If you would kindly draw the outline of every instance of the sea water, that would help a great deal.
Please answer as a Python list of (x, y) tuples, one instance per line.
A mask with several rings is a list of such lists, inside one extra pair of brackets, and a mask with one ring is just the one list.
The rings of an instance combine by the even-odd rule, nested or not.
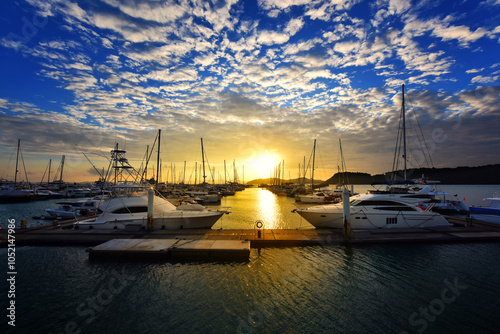
[[(6, 292), (1, 297), (2, 327), (11, 333), (271, 333), (497, 333), (500, 323), (498, 315), (499, 278), (498, 261), (500, 243), (462, 243), (464, 244), (384, 245), (357, 246), (325, 245), (304, 247), (252, 249), (249, 261), (239, 262), (182, 262), (120, 261), (90, 262), (84, 247), (19, 247), (16, 256), (17, 266), (15, 303), (16, 307), (15, 329), (7, 325)], [(2, 249), (0, 253), (5, 260), (6, 249)]]
[[(4, 314), (0, 325), (2, 333), (311, 333), (497, 333), (500, 326), (498, 314), (500, 288), (498, 284), (500, 242), (483, 243), (365, 245), (361, 246), (325, 244), (305, 247), (252, 249), (249, 261), (189, 261), (90, 261), (84, 247), (17, 247), (16, 254), (15, 298), (8, 298), (6, 279), (1, 284), (0, 308)], [(224, 220), (223, 224), (253, 224), (256, 219), (262, 219), (269, 226), (279, 226), (279, 222), (306, 227), (300, 220), (290, 222), (287, 217), (299, 216), (290, 212), (294, 205), (290, 199), (269, 196), (266, 190), (248, 189), (231, 198), (237, 202), (239, 196), (249, 203), (248, 214), (235, 215), (234, 222)], [(15, 328), (7, 324), (8, 303), (15, 300)], [(7, 249), (0, 249), (0, 258), (7, 274)], [(223, 219), (239, 212), (234, 204), (233, 212)], [(269, 213), (277, 214), (271, 220)]]

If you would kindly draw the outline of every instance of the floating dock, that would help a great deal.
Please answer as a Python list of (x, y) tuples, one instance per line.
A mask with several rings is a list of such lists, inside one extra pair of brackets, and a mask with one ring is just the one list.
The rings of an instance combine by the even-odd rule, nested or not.
[[(166, 259), (188, 257), (200, 259), (234, 258), (249, 258), (250, 248), (273, 247), (286, 247), (341, 244), (431, 243), (474, 242), (500, 242), (500, 225), (489, 225), (463, 218), (448, 218), (454, 227), (359, 230), (353, 230), (350, 238), (346, 238), (341, 230), (323, 229), (236, 229), (162, 230), (154, 231), (88, 230), (72, 229), (72, 222), (57, 223), (15, 230), (15, 246), (32, 245), (69, 246), (88, 246), (90, 258), (101, 257), (137, 257)], [(7, 247), (7, 230), (0, 231), (0, 247)]]
[(103, 258), (143, 258), (164, 260), (169, 258), (226, 259), (248, 259), (250, 254), (250, 241), (230, 240), (190, 240), (168, 239), (114, 239), (97, 246), (87, 249), (90, 259)]

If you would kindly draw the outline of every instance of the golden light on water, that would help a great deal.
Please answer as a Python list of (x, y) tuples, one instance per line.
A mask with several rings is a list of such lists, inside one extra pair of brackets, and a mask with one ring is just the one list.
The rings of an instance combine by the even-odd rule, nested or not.
[(272, 192), (265, 190), (259, 192), (258, 199), (258, 217), (264, 224), (263, 229), (274, 229), (280, 227), (281, 217), (281, 213), (280, 206), (278, 202), (279, 198)]

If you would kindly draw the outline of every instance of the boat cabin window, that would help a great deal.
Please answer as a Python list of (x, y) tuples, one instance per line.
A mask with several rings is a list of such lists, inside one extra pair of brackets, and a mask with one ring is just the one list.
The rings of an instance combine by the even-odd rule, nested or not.
[(354, 206), (374, 206), (383, 205), (388, 206), (401, 205), (405, 205), (397, 202), (380, 200), (358, 200), (358, 201), (354, 203), (350, 203)]
[(114, 214), (119, 214), (136, 213), (147, 212), (147, 206), (138, 206), (134, 207), (123, 207), (112, 212)]
[(410, 207), (402, 205), (400, 206), (383, 206), (372, 208), (377, 210), (396, 211), (418, 211), (414, 208)]

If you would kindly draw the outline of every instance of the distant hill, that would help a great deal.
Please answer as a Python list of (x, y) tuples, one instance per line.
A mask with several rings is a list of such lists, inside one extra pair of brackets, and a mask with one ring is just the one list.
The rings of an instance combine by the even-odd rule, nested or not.
[[(442, 184), (500, 184), (500, 163), (494, 165), (490, 165), (475, 167), (437, 168), (427, 168), (409, 169), (407, 172), (407, 179), (418, 179), (425, 175), (426, 180), (438, 181)], [(374, 182), (383, 182), (391, 179), (392, 172), (388, 172), (384, 174), (371, 175), (366, 173), (348, 173), (344, 177), (348, 178), (350, 184), (370, 184)], [(327, 184), (338, 184), (339, 176), (343, 177), (337, 173), (325, 182)], [(403, 171), (398, 171), (399, 178), (402, 179)]]
[[(407, 172), (407, 179), (416, 179), (421, 178), (423, 174), (427, 180), (438, 181), (442, 184), (500, 184), (500, 164), (489, 165), (474, 167), (438, 168), (427, 168), (409, 169)], [(333, 184), (338, 184), (340, 179), (345, 178), (346, 182), (350, 184), (368, 184), (390, 180), (392, 172), (372, 175), (367, 173), (357, 172), (349, 172), (345, 173), (335, 173), (332, 177), (325, 181), (314, 181), (319, 186)], [(248, 184), (256, 184), (269, 183), (271, 179), (260, 179), (248, 182)], [(398, 171), (397, 175), (403, 175), (403, 171)], [(284, 182), (297, 182), (297, 179), (289, 181)], [(306, 184), (311, 182), (306, 180)]]

